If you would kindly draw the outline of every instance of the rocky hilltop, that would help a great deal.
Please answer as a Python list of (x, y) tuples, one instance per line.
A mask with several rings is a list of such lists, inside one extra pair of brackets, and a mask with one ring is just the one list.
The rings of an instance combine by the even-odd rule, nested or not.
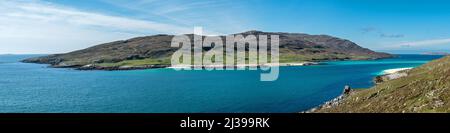
[(349, 113), (354, 112), (393, 112), (397, 113), (422, 112), (450, 112), (450, 56), (447, 56), (431, 62), (414, 69), (397, 72), (395, 78), (389, 78), (393, 75), (387, 75), (375, 78), (378, 84), (372, 88), (363, 90), (354, 91), (346, 95), (344, 95), (338, 100), (330, 101), (328, 105), (315, 109), (310, 112), (345, 112)]
[[(109, 70), (132, 69), (158, 68), (170, 66), (170, 57), (178, 48), (170, 47), (171, 39), (175, 36), (161, 34), (150, 36), (133, 38), (128, 40), (122, 40), (98, 45), (84, 49), (62, 54), (57, 54), (40, 57), (26, 59), (22, 62), (49, 64), (53, 67), (68, 67), (82, 69), (100, 69)], [(375, 52), (366, 48), (361, 47), (351, 41), (326, 35), (312, 35), (297, 33), (267, 32), (257, 31), (249, 31), (238, 34), (249, 35), (271, 35), (275, 34), (280, 36), (280, 63), (286, 63), (312, 61), (337, 60), (360, 60), (384, 58), (391, 57), (391, 54)], [(195, 35), (189, 34), (188, 36), (192, 38)], [(206, 52), (208, 49), (204, 49)]]

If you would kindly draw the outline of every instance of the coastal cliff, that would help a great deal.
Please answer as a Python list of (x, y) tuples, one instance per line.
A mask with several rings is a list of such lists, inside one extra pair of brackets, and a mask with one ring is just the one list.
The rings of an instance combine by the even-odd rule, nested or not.
[(365, 112), (379, 113), (382, 112), (395, 112), (399, 113), (418, 112), (450, 112), (450, 56), (447, 56), (440, 59), (432, 61), (419, 67), (409, 70), (405, 70), (394, 73), (381, 76), (376, 78), (377, 85), (369, 89), (354, 91), (347, 95), (340, 97), (336, 100), (333, 100), (324, 105), (320, 106), (309, 111), (309, 112), (322, 113), (333, 113), (340, 112), (344, 113)]
[[(21, 62), (34, 63), (49, 64), (53, 67), (74, 68), (85, 70), (95, 69), (104, 70), (119, 70), (140, 69), (170, 67), (170, 57), (178, 48), (169, 47), (174, 35), (153, 35), (155, 36), (140, 37), (97, 45), (92, 47), (63, 54), (56, 54), (40, 57), (26, 59)], [(299, 33), (266, 32), (258, 31), (249, 31), (238, 34), (247, 35), (279, 35), (280, 41), (280, 63), (292, 63), (313, 62), (329, 60), (361, 60), (385, 58), (392, 57), (391, 54), (375, 52), (366, 48), (361, 47), (351, 41), (326, 35), (311, 35)], [(188, 36), (192, 38), (195, 35), (189, 34)], [(204, 48), (203, 51), (208, 51), (208, 48)]]

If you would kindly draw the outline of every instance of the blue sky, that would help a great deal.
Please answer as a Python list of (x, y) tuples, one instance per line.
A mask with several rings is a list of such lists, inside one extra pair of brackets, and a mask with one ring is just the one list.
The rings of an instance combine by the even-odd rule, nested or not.
[(351, 40), (364, 47), (379, 51), (385, 51), (395, 53), (450, 52), (450, 1), (437, 0), (286, 0), (146, 0), (9, 0), (0, 1), (0, 54), (10, 53), (17, 54), (46, 53), (56, 53), (67, 52), (88, 47), (101, 43), (141, 36), (164, 33), (173, 34), (192, 33), (194, 26), (202, 26), (206, 34), (226, 34), (254, 30), (285, 32), (295, 32), (313, 34), (326, 34)]

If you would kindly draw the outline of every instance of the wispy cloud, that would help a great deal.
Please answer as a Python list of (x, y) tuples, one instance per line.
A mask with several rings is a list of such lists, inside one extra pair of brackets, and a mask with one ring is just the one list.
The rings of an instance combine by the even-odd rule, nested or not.
[(363, 34), (369, 33), (377, 30), (376, 28), (372, 27), (365, 27), (360, 29)]
[[(204, 1), (192, 1), (182, 0), (184, 1), (179, 1), (178, 4), (176, 4), (166, 3), (161, 6), (155, 10), (154, 11), (155, 13), (160, 14), (165, 14), (178, 13), (190, 10), (196, 10), (208, 8), (215, 8), (222, 7), (226, 6), (228, 2), (222, 0)], [(167, 0), (163, 0), (161, 1), (167, 2)]]
[(7, 6), (13, 7), (17, 10), (9, 10), (4, 12), (7, 12), (3, 14), (4, 17), (13, 18), (20, 18), (32, 20), (36, 21), (59, 22), (63, 22), (67, 24), (71, 24), (79, 26), (91, 26), (105, 28), (115, 29), (119, 31), (149, 32), (153, 31), (167, 33), (189, 33), (191, 30), (185, 27), (181, 27), (176, 25), (172, 25), (160, 23), (154, 21), (142, 20), (107, 15), (82, 11), (66, 7), (58, 6), (47, 3), (40, 2), (42, 3), (35, 2), (31, 3), (9, 2), (5, 2), (6, 7)]
[(384, 45), (383, 49), (399, 49), (420, 48), (428, 49), (432, 47), (441, 46), (450, 46), (450, 38), (445, 38), (447, 39), (435, 39), (416, 41), (412, 41), (397, 43), (392, 43)]
[(101, 0), (104, 2), (121, 8), (130, 10), (134, 12), (139, 12), (144, 15), (146, 15), (141, 17), (148, 18), (149, 16), (153, 17), (157, 17), (162, 19), (166, 22), (175, 24), (180, 25), (193, 27), (194, 26), (200, 26), (205, 27), (206, 33), (217, 34), (224, 34), (233, 33), (237, 31), (243, 31), (245, 22), (250, 16), (243, 17), (244, 14), (241, 12), (234, 12), (240, 9), (246, 9), (245, 5), (240, 1), (218, 0), (209, 1), (195, 0), (137, 0), (133, 2), (129, 2), (128, 0), (117, 0), (113, 1), (109, 0)]
[(420, 41), (406, 42), (395, 45), (394, 46), (412, 47), (423, 46), (441, 45), (450, 45), (450, 38), (446, 38), (448, 39), (440, 39), (424, 40)]
[(375, 33), (376, 34), (380, 37), (383, 38), (402, 38), (406, 36), (403, 34), (390, 34), (386, 33), (381, 30), (377, 28), (371, 27), (365, 27), (360, 29), (363, 34)]
[(161, 33), (177, 34), (188, 33), (192, 33), (193, 29), (191, 27), (148, 20), (130, 18), (80, 10), (64, 6), (36, 0), (37, 1), (0, 1), (0, 40), (3, 40), (0, 44), (0, 53), (55, 53), (66, 52), (87, 47), (101, 43), (133, 37)]
[(380, 37), (387, 38), (402, 38), (406, 35), (400, 34), (390, 34), (380, 33)]

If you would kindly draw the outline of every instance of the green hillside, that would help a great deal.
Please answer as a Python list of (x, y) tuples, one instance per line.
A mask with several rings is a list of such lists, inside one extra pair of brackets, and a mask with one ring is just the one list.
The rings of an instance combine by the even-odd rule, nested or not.
[(314, 111), (317, 112), (403, 112), (407, 113), (412, 112), (450, 112), (450, 56), (447, 56), (433, 61), (414, 69), (408, 71), (408, 76), (383, 82), (370, 89), (353, 92), (342, 100), (338, 105), (328, 108), (324, 108)]

